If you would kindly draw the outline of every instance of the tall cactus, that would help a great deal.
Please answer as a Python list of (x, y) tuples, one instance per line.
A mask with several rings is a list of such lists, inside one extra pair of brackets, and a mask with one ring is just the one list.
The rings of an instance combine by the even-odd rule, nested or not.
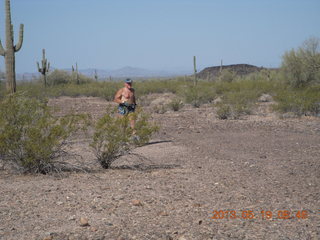
[(78, 84), (79, 86), (80, 82), (78, 69), (78, 65), (76, 62), (76, 67), (74, 68), (73, 64), (72, 67), (72, 73), (73, 79), (75, 79), (76, 84)]
[(197, 84), (197, 75), (196, 60), (196, 56), (193, 57), (194, 71), (194, 86), (198, 85)]
[(98, 74), (96, 68), (94, 72), (94, 77), (97, 82), (98, 80)]
[(12, 93), (16, 92), (16, 86), (15, 65), (15, 52), (17, 52), (21, 49), (23, 41), (23, 33), (24, 25), (20, 24), (19, 40), (17, 44), (15, 46), (14, 43), (14, 35), (13, 26), (11, 22), (10, 0), (5, 0), (5, 8), (6, 16), (5, 25), (6, 35), (6, 49), (4, 49), (0, 39), (0, 55), (4, 56), (5, 60), (6, 70), (6, 85), (7, 91), (11, 92)]
[(39, 62), (37, 62), (38, 71), (43, 75), (44, 86), (46, 87), (47, 85), (47, 74), (49, 71), (50, 66), (50, 62), (47, 62), (47, 59), (45, 57), (45, 49), (42, 50), (43, 55), (41, 64), (41, 68)]

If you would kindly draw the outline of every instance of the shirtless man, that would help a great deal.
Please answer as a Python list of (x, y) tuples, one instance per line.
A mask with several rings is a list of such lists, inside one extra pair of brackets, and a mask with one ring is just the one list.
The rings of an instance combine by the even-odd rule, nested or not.
[[(119, 104), (118, 111), (121, 116), (128, 115), (134, 112), (136, 104), (134, 88), (133, 90), (132, 85), (133, 83), (131, 79), (126, 79), (124, 84), (125, 86), (119, 90), (117, 92), (114, 98), (114, 102), (118, 103)], [(134, 129), (135, 123), (134, 119), (132, 117), (130, 120), (130, 125), (132, 129)]]

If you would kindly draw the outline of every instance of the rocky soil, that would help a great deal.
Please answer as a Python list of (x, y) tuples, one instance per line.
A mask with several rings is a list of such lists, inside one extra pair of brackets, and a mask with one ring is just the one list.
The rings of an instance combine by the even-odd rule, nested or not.
[[(253, 239), (300, 239), (320, 239), (320, 119), (311, 117), (282, 119), (270, 112), (268, 102), (258, 103), (255, 114), (236, 120), (217, 120), (213, 106), (207, 105), (197, 108), (186, 106), (178, 112), (152, 113), (152, 118), (161, 126), (161, 130), (148, 145), (136, 149), (130, 154), (116, 161), (111, 169), (105, 170), (99, 167), (89, 146), (90, 136), (83, 135), (70, 139), (67, 148), (70, 153), (77, 153), (65, 161), (77, 161), (89, 168), (90, 172), (66, 173), (62, 176), (54, 175), (17, 175), (1, 164), (0, 169), (0, 240), (41, 240), (45, 239), (64, 240), (108, 240), (134, 240), (162, 240)], [(59, 107), (59, 114), (63, 114), (73, 108), (77, 112), (89, 113), (96, 119), (102, 115), (108, 102), (98, 98), (70, 98), (64, 97), (50, 100), (50, 104)], [(152, 111), (151, 107), (146, 107), (147, 111)]]

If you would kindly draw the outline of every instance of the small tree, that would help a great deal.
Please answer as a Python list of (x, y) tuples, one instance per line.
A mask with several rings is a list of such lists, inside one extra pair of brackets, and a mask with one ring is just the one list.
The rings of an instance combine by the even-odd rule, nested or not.
[(284, 54), (281, 68), (285, 78), (285, 81), (289, 83), (290, 86), (298, 88), (299, 87), (303, 87), (311, 84), (320, 83), (320, 38), (310, 38), (303, 43), (301, 47), (296, 50), (292, 49), (292, 50)]

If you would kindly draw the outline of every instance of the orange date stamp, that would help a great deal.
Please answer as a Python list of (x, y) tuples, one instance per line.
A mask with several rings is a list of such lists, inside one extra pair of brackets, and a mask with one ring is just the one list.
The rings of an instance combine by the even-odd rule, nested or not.
[(287, 210), (279, 210), (275, 211), (263, 210), (260, 211), (244, 210), (237, 211), (233, 210), (213, 210), (212, 213), (211, 219), (219, 220), (224, 219), (232, 219), (230, 220), (237, 219), (241, 219), (245, 220), (258, 219), (266, 220), (279, 219), (283, 220), (292, 219), (308, 219), (309, 215), (308, 211), (306, 210), (291, 211)]

